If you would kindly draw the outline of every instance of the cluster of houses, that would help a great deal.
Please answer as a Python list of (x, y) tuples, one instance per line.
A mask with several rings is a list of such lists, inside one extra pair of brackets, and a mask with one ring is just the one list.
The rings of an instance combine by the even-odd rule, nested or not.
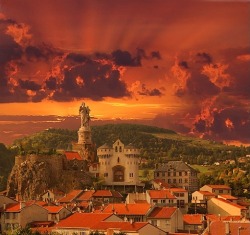
[[(18, 201), (8, 197), (4, 194), (0, 195), (0, 208), (1, 234), (10, 233), (16, 229), (22, 227), (29, 225), (32, 230), (46, 234), (54, 232), (60, 234), (89, 234), (96, 231), (108, 235), (123, 233), (131, 235), (161, 235), (165, 234), (174, 235), (192, 234), (229, 235), (245, 235), (250, 234), (250, 203), (244, 202), (231, 195), (231, 188), (225, 185), (205, 185), (198, 190), (192, 193), (192, 199), (189, 195), (188, 190), (181, 188), (169, 188), (168, 185), (160, 180), (153, 180), (154, 189), (139, 193), (129, 193), (125, 196), (114, 190), (74, 190), (67, 194), (57, 191), (48, 190), (42, 194), (39, 201)], [(202, 214), (195, 213), (189, 214), (188, 209), (191, 202), (196, 208), (204, 206), (207, 212)]]

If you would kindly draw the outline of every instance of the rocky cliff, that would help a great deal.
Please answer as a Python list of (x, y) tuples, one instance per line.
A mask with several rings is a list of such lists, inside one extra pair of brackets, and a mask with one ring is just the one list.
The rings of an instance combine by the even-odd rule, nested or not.
[(15, 164), (9, 177), (7, 186), (8, 196), (13, 197), (19, 196), (18, 197), (23, 200), (39, 199), (40, 195), (46, 190), (51, 189), (57, 189), (66, 193), (73, 189), (79, 189), (83, 188), (83, 185), (92, 185), (91, 177), (88, 173), (86, 168), (82, 171), (82, 161), (81, 164), (81, 170), (75, 167), (72, 169), (70, 162), (67, 161), (64, 155), (45, 155), (41, 156), (35, 155), (29, 155), (25, 156), (17, 156), (16, 159)]

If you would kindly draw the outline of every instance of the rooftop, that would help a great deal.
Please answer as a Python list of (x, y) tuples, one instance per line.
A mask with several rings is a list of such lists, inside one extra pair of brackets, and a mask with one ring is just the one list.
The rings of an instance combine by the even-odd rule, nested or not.
[(170, 219), (171, 217), (177, 209), (178, 208), (172, 207), (154, 207), (150, 213), (148, 215), (149, 218), (167, 219)]

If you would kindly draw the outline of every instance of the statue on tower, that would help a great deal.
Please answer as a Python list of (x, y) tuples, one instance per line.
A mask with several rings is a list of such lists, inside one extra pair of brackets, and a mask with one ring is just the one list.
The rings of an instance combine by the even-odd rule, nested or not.
[(89, 127), (90, 116), (89, 112), (90, 114), (90, 110), (88, 106), (85, 106), (85, 103), (83, 102), (80, 107), (79, 109), (79, 113), (81, 118), (81, 127)]

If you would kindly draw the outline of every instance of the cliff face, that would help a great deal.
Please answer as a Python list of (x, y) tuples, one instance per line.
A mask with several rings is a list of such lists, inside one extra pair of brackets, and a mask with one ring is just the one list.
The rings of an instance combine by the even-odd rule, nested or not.
[(71, 164), (67, 162), (64, 155), (46, 156), (29, 155), (27, 156), (17, 156), (15, 164), (9, 177), (7, 186), (8, 196), (14, 197), (18, 195), (21, 200), (39, 199), (39, 197), (45, 190), (50, 189), (58, 189), (65, 192), (78, 188), (79, 190), (84, 185), (91, 185), (91, 177), (86, 171), (74, 169), (70, 167)]

